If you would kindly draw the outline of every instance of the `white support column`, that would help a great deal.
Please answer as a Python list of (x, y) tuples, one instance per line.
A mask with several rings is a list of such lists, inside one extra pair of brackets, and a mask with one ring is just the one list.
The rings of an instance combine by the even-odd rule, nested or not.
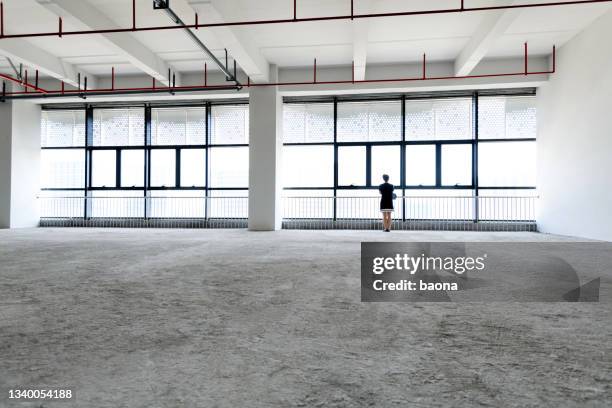
[(40, 140), (41, 110), (40, 106), (26, 101), (14, 101), (10, 102), (0, 103), (0, 137), (0, 228), (34, 227), (38, 225), (39, 215), (37, 199), (40, 189)]
[[(250, 134), (249, 149), (249, 230), (268, 231), (278, 230), (282, 228), (281, 199), (282, 188), (281, 171), (281, 157), (283, 141), (282, 134), (282, 100), (277, 87), (255, 87), (250, 89), (249, 106), (249, 130)], [(277, 81), (278, 67), (270, 65), (270, 81)]]

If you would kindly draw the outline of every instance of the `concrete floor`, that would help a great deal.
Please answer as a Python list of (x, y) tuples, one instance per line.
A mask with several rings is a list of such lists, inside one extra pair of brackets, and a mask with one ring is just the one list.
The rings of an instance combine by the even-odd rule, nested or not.
[(255, 233), (239, 230), (140, 230), (36, 229), (0, 231), (0, 406), (39, 407), (40, 403), (9, 404), (5, 391), (12, 387), (72, 387), (78, 395), (73, 403), (45, 403), (43, 407), (371, 407), (473, 407), (602, 407), (612, 405), (612, 306), (604, 303), (370, 304), (360, 303), (360, 242), (382, 240), (406, 241), (465, 240), (537, 241), (569, 239), (530, 233), (425, 232), (295, 231)]

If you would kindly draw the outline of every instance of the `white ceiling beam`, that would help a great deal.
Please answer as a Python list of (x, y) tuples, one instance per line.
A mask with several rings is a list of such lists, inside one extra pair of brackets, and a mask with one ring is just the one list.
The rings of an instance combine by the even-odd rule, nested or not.
[[(130, 63), (147, 74), (153, 77), (165, 85), (169, 85), (170, 79), (168, 75), (169, 66), (153, 52), (136, 39), (129, 33), (108, 33), (106, 34), (98, 34), (96, 37), (103, 40), (108, 46), (114, 49)], [(117, 24), (99, 10), (86, 1), (81, 0), (77, 1), (73, 0), (36, 0), (36, 2), (55, 14), (61, 17), (65, 20), (69, 18), (79, 25), (91, 30), (104, 29), (117, 27)], [(177, 74), (177, 85), (179, 85), (179, 78)]]
[(498, 39), (502, 36), (521, 13), (520, 9), (510, 9), (506, 10), (491, 11), (484, 14), (483, 20), (464, 48), (455, 60), (455, 76), (464, 76), (469, 75), (485, 56)]
[[(38, 69), (40, 73), (50, 76), (75, 87), (78, 87), (77, 76), (77, 71), (73, 65), (62, 61), (59, 58), (36, 46), (31, 43), (21, 39), (5, 39), (0, 42), (0, 54), (11, 59), (13, 62), (20, 63), (26, 66)], [(95, 87), (94, 77), (88, 75), (88, 88)]]
[[(357, 81), (365, 80), (367, 60), (367, 52), (369, 32), (369, 19), (357, 19), (352, 21), (353, 35), (353, 52), (354, 74), (354, 79)], [(360, 9), (359, 13), (362, 14), (372, 13), (372, 0), (362, 0), (359, 4)]]
[[(269, 67), (269, 63), (263, 56), (259, 48), (254, 44), (250, 38), (237, 30), (229, 27), (216, 27), (211, 31), (223, 48), (227, 49), (229, 54), (237, 63), (244, 72), (252, 81), (262, 83), (269, 82), (270, 76)], [(200, 21), (213, 22), (231, 21), (236, 6), (226, 0), (212, 0), (208, 1), (196, 0), (172, 0), (170, 4), (173, 10), (181, 16), (186, 15), (190, 22), (196, 11), (193, 7), (196, 7), (200, 17)], [(205, 43), (205, 39), (201, 36), (204, 30), (192, 30), (193, 33)]]

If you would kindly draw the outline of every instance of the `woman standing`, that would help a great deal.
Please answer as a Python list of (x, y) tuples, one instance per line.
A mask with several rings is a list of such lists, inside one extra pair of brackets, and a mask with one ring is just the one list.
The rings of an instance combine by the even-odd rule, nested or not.
[(388, 182), (390, 177), (386, 174), (383, 174), (384, 183), (379, 185), (379, 191), (381, 195), (380, 208), (383, 215), (383, 228), (385, 232), (390, 232), (392, 221), (392, 214), (394, 210), (393, 204), (394, 194), (394, 186)]

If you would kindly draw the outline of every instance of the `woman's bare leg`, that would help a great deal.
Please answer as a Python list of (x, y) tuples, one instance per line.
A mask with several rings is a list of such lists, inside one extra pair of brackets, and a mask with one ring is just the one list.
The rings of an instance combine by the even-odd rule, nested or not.
[(387, 229), (390, 230), (391, 230), (392, 222), (392, 214), (390, 211), (387, 215), (388, 219), (387, 220), (387, 226), (388, 224)]

